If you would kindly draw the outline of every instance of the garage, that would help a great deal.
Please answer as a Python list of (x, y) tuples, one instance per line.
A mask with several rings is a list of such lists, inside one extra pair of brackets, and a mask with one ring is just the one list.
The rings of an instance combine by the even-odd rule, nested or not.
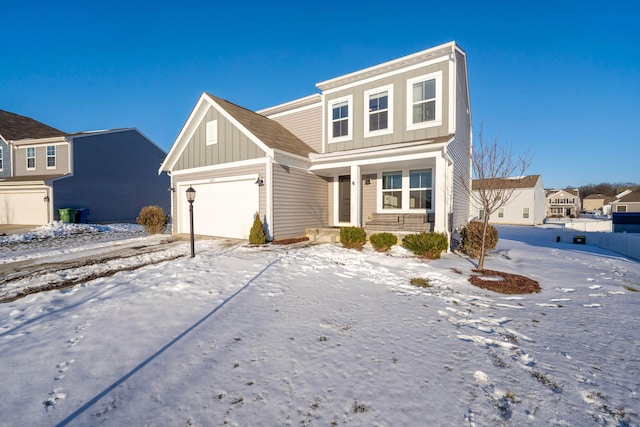
[(196, 191), (196, 196), (193, 204), (194, 220), (194, 234), (243, 239), (248, 239), (250, 229), (253, 223), (255, 213), (259, 211), (259, 186), (255, 184), (255, 176), (251, 179), (224, 180), (224, 182), (186, 183), (178, 185), (178, 233), (190, 233), (189, 216), (189, 204), (186, 199), (185, 191), (191, 185)]
[(30, 189), (26, 189), (18, 187), (14, 187), (4, 188), (0, 187), (0, 224), (12, 224), (41, 225), (49, 223), (48, 212), (48, 205), (45, 199), (47, 192), (46, 188)]

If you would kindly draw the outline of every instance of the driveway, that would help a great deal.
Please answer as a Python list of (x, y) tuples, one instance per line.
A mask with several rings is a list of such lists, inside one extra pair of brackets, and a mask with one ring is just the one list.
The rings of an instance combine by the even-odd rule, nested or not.
[(39, 226), (36, 225), (26, 225), (6, 224), (0, 224), (0, 235), (8, 235), (21, 233), (25, 233)]

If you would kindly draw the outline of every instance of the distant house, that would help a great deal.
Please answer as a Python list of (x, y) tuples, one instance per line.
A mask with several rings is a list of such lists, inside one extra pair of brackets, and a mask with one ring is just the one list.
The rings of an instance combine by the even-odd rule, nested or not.
[(614, 213), (636, 212), (640, 212), (640, 186), (632, 187), (625, 189), (616, 196), (615, 200), (611, 202), (611, 212)]
[(455, 43), (451, 42), (316, 84), (321, 92), (283, 104), (254, 112), (208, 93), (202, 94), (159, 170), (169, 172), (175, 192), (172, 199), (173, 231), (179, 233), (189, 232), (189, 213), (184, 191), (190, 186), (196, 190), (194, 209), (194, 233), (246, 239), (256, 213), (260, 215), (270, 239), (281, 239), (305, 235), (308, 229), (352, 225), (378, 231), (414, 232), (431, 230), (448, 233), (466, 223), (469, 212), (469, 195), (464, 190), (464, 180), (470, 183), (471, 120), (465, 52)]
[(159, 205), (169, 213), (169, 178), (164, 174), (158, 177), (157, 168), (166, 153), (136, 129), (132, 128), (68, 134), (30, 118), (0, 110), (0, 224), (16, 224), (41, 225), (59, 219), (59, 208), (86, 209), (88, 221), (97, 223), (118, 222), (134, 222), (141, 208), (147, 205)]
[[(545, 216), (545, 192), (540, 175), (531, 175), (527, 176), (489, 179), (473, 180), (473, 191), (477, 194), (480, 189), (512, 189), (513, 191), (511, 198), (505, 206), (499, 209), (490, 216), (489, 221), (492, 224), (533, 225), (543, 224)], [(471, 212), (479, 219), (483, 219), (485, 214), (482, 206), (474, 205), (472, 201)]]
[(606, 208), (611, 202), (615, 200), (615, 197), (606, 196), (602, 194), (592, 194), (582, 199), (582, 210), (588, 212), (599, 211), (606, 214), (608, 209)]
[(578, 218), (581, 211), (581, 202), (578, 189), (564, 189), (562, 190), (546, 190), (546, 203), (547, 217), (552, 218)]

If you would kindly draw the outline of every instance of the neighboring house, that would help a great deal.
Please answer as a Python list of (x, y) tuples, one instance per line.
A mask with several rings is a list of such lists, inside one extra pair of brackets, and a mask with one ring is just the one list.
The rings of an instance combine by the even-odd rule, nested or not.
[(210, 94), (203, 92), (159, 170), (171, 174), (173, 226), (176, 233), (189, 233), (189, 217), (185, 191), (190, 185), (197, 191), (194, 205), (194, 233), (199, 234), (247, 239), (255, 214), (259, 212), (270, 239), (281, 239), (305, 235), (307, 229), (348, 225), (363, 226), (368, 229), (404, 232), (432, 230), (448, 233), (467, 222), (470, 196), (464, 191), (463, 181), (470, 182), (471, 122), (467, 77), (466, 54), (453, 42), (319, 83), (320, 93), (262, 110), (256, 113)]
[(592, 194), (582, 199), (582, 210), (588, 212), (600, 211), (604, 213), (608, 209), (604, 208), (609, 205), (616, 198), (600, 194)]
[(640, 186), (636, 187), (633, 187), (626, 189), (617, 195), (615, 199), (611, 204), (611, 213), (640, 212)]
[(550, 218), (578, 218), (581, 210), (581, 202), (578, 189), (566, 189), (562, 190), (546, 190), (546, 207), (547, 211), (546, 216)]
[[(490, 216), (489, 221), (492, 224), (533, 225), (543, 224), (545, 217), (545, 192), (540, 175), (531, 175), (529, 176), (473, 180), (473, 190), (475, 194), (481, 189), (512, 189), (513, 193), (505, 206), (500, 208)], [(478, 219), (483, 219), (485, 214), (484, 209), (480, 206), (474, 205), (472, 200), (471, 215), (476, 215)]]
[(164, 158), (166, 153), (136, 129), (122, 129), (68, 134), (26, 117), (0, 110), (0, 148), (1, 152), (0, 199), (0, 224), (17, 224), (40, 225), (59, 219), (58, 208), (88, 209), (88, 221), (97, 223), (118, 222), (135, 222), (141, 208), (147, 205), (159, 205), (169, 213), (169, 178), (164, 174), (158, 177), (157, 168)]

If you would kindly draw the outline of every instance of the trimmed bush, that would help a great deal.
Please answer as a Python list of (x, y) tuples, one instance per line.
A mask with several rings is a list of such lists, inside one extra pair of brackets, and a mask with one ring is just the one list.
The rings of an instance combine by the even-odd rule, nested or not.
[(164, 212), (162, 208), (158, 206), (147, 206), (142, 208), (136, 221), (139, 225), (142, 225), (146, 232), (150, 234), (158, 234), (163, 233), (168, 222), (169, 218)]
[(442, 251), (446, 250), (448, 246), (448, 239), (446, 234), (433, 232), (424, 232), (417, 234), (408, 234), (403, 240), (403, 247), (411, 251), (418, 256), (431, 259), (439, 259)]
[(352, 248), (356, 249), (361, 250), (363, 246), (366, 242), (366, 233), (363, 227), (357, 227), (352, 226), (348, 227), (340, 227), (340, 243), (342, 243), (344, 247), (348, 248)]
[(253, 224), (250, 230), (249, 239), (249, 244), (260, 245), (265, 244), (267, 240), (262, 221), (261, 221), (259, 213), (256, 213)]
[(393, 234), (384, 232), (382, 233), (378, 233), (371, 235), (369, 239), (372, 245), (376, 251), (381, 252), (385, 252), (389, 250), (393, 246), (397, 244), (397, 237)]
[[(462, 241), (460, 247), (461, 251), (473, 258), (479, 258), (481, 251), (483, 227), (483, 223), (479, 221), (472, 221), (462, 228), (461, 233), (461, 237)], [(493, 226), (488, 223), (485, 241), (485, 250), (490, 250), (496, 247), (498, 240), (498, 230)]]

